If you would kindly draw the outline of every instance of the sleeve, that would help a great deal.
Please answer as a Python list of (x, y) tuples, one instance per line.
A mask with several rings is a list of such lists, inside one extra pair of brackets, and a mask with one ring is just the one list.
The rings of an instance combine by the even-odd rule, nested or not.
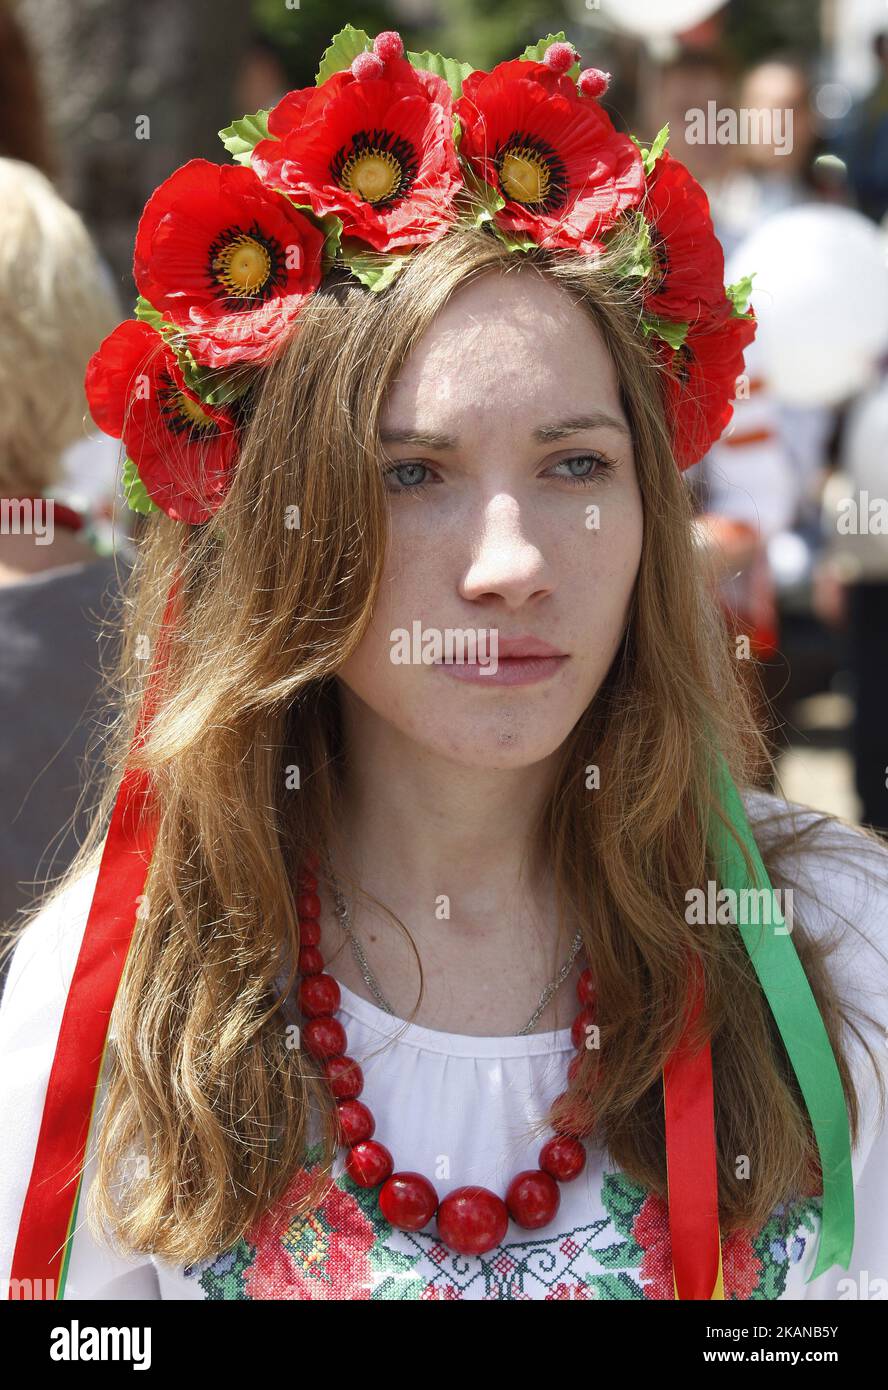
[[(838, 821), (818, 826), (792, 866), (798, 890), (794, 892), (792, 908), (811, 934), (837, 943), (826, 962), (835, 989), (874, 1057), (850, 1028), (845, 1030), (847, 1053), (860, 1104), (860, 1132), (852, 1153), (856, 1236), (848, 1269), (836, 1265), (804, 1285), (803, 1299), (841, 1301), (848, 1299), (888, 1300), (888, 1126), (879, 1091), (878, 1074), (888, 1095), (888, 852), (853, 828)], [(808, 809), (789, 804), (801, 824), (817, 815)], [(814, 1268), (817, 1247), (812, 1247), (806, 1279)], [(754, 801), (776, 803), (776, 799), (757, 792)]]
[[(98, 873), (94, 870), (47, 903), (28, 924), (12, 956), (0, 1007), (0, 1289), (5, 1297), (54, 1298), (52, 1290), (15, 1290), (9, 1283), (20, 1217), (35, 1154), (47, 1087), (69, 984), (72, 977)], [(63, 1299), (155, 1300), (161, 1297), (155, 1266), (148, 1255), (124, 1259), (92, 1237), (84, 1219), (86, 1195), (95, 1177), (94, 1136), (91, 1132)]]

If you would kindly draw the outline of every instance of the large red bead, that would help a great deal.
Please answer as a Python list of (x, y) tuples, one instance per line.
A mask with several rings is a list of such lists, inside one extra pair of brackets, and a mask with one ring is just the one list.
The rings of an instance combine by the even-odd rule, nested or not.
[(321, 911), (321, 903), (319, 897), (312, 892), (298, 894), (296, 905), (297, 914), (300, 919), (305, 918), (319, 919)]
[(556, 1135), (542, 1147), (539, 1157), (539, 1165), (541, 1170), (560, 1182), (572, 1181), (581, 1173), (585, 1165), (587, 1157), (585, 1147), (577, 1138), (566, 1135)]
[(406, 1231), (417, 1231), (429, 1223), (438, 1207), (438, 1196), (432, 1184), (420, 1173), (411, 1171), (394, 1173), (380, 1190), (378, 1201), (383, 1215), (392, 1226)]
[(351, 1146), (362, 1141), (371, 1139), (375, 1131), (375, 1120), (369, 1108), (357, 1099), (349, 1099), (340, 1102), (337, 1106), (337, 1113), (340, 1143)]
[(345, 1162), (345, 1170), (355, 1183), (362, 1187), (374, 1187), (384, 1182), (391, 1176), (394, 1166), (392, 1155), (388, 1149), (377, 1141), (371, 1139), (359, 1142), (349, 1149)]
[(582, 1117), (577, 1100), (567, 1092), (562, 1092), (553, 1103), (553, 1120), (552, 1127), (556, 1135), (569, 1135), (578, 1139), (584, 1133), (587, 1127), (586, 1121)]
[(309, 872), (314, 872), (318, 869), (320, 861), (316, 851), (309, 849), (303, 854), (303, 864)]
[(297, 886), (301, 892), (317, 892), (318, 881), (314, 874), (306, 870), (299, 873), (297, 880)]
[(328, 1017), (311, 1019), (302, 1029), (301, 1035), (304, 1047), (313, 1056), (322, 1060), (344, 1054), (347, 1047), (347, 1039), (344, 1027), (337, 1019)]
[(298, 971), (303, 976), (310, 976), (317, 975), (324, 970), (324, 961), (320, 950), (315, 946), (306, 946), (300, 948), (298, 959)]
[(464, 1186), (454, 1190), (440, 1202), (437, 1214), (437, 1228), (445, 1244), (458, 1253), (466, 1255), (478, 1255), (486, 1253), (501, 1243), (508, 1229), (509, 1213), (504, 1201), (490, 1190), (476, 1186)]
[(357, 1062), (350, 1057), (338, 1056), (326, 1061), (323, 1070), (334, 1097), (339, 1101), (354, 1099), (362, 1092), (364, 1081), (362, 1070)]
[(597, 993), (591, 968), (587, 968), (582, 971), (577, 983), (577, 997), (582, 1007), (593, 1009), (597, 1001)]
[(316, 919), (308, 918), (300, 919), (299, 926), (299, 937), (301, 946), (319, 946), (321, 938), (321, 931), (320, 924)]
[(560, 1195), (556, 1181), (547, 1172), (537, 1169), (520, 1171), (512, 1180), (506, 1192), (506, 1205), (513, 1220), (525, 1229), (537, 1229), (551, 1223), (560, 1205)]
[(573, 1045), (577, 1048), (584, 1047), (591, 1035), (587, 1031), (587, 1027), (594, 1026), (596, 1019), (593, 1010), (584, 1007), (577, 1015), (572, 1026), (571, 1033)]
[(341, 997), (339, 986), (335, 978), (327, 974), (311, 974), (300, 982), (298, 993), (299, 1008), (306, 1017), (315, 1018), (332, 1014), (339, 1008)]

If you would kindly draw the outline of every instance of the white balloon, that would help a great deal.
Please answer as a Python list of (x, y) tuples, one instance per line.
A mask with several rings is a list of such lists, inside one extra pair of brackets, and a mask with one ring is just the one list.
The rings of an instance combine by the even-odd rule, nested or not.
[(857, 393), (870, 381), (876, 362), (888, 348), (888, 244), (882, 231), (862, 214), (847, 208), (807, 203), (770, 217), (740, 245), (727, 264), (727, 281), (733, 282), (755, 271), (751, 300), (759, 321), (756, 343), (763, 373), (776, 398), (792, 404), (834, 406)]
[(600, 0), (600, 11), (624, 31), (643, 37), (677, 34), (708, 18), (723, 6), (726, 0)]

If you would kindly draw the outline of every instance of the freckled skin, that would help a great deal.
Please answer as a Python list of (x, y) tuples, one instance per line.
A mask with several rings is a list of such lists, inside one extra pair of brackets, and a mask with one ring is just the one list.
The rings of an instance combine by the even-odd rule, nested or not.
[[(381, 429), (407, 428), (456, 436), (458, 448), (445, 450), (394, 442), (385, 446), (389, 463), (419, 465), (390, 478), (391, 546), (372, 627), (339, 673), (345, 718), (351, 736), (386, 745), (388, 757), (427, 757), (478, 769), (518, 769), (544, 760), (560, 746), (597, 691), (621, 642), (641, 552), (643, 517), (630, 437), (609, 424), (543, 443), (531, 437), (541, 424), (599, 410), (624, 422), (615, 368), (596, 324), (563, 290), (524, 270), (515, 275), (487, 274), (457, 292), (415, 348), (386, 400)], [(534, 686), (489, 686), (459, 682), (424, 664), (396, 665), (390, 659), (392, 629), (411, 629), (416, 619), (426, 628), (497, 628), (501, 638), (531, 633), (571, 657), (554, 676)], [(617, 464), (585, 487), (572, 483), (568, 459), (585, 460), (592, 451), (606, 454)], [(600, 508), (599, 529), (585, 525), (590, 503)]]

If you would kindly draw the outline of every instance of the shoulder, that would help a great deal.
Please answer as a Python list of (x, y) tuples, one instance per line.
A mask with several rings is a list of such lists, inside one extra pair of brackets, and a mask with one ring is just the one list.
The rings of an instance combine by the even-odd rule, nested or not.
[(98, 873), (96, 868), (84, 874), (50, 897), (22, 930), (10, 960), (0, 1003), (0, 1055), (8, 1060), (9, 1052), (25, 1044), (49, 1046), (51, 1056), (83, 937)]
[[(888, 1081), (888, 846), (877, 837), (834, 817), (759, 790), (747, 789), (742, 794), (756, 841), (765, 857), (775, 850), (771, 864), (772, 886), (792, 890), (793, 923), (800, 923), (806, 937), (823, 947), (829, 974), (842, 1009), (851, 1016), (874, 1050)], [(858, 1051), (858, 1039), (849, 1042), (853, 1052)]]

